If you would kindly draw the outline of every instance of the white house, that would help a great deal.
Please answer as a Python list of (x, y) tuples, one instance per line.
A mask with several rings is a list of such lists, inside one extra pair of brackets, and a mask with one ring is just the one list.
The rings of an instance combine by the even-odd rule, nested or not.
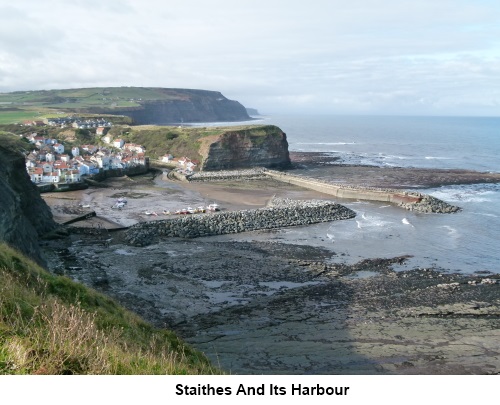
[(53, 144), (54, 152), (60, 154), (64, 153), (64, 145), (59, 143), (55, 143), (57, 144)]
[[(33, 160), (29, 159), (27, 159), (25, 163), (28, 170), (33, 168), (37, 167), (37, 163)], [(43, 173), (43, 168), (42, 171)]]
[(34, 183), (38, 183), (42, 182), (43, 178), (43, 170), (41, 167), (37, 167), (29, 170), (30, 177), (32, 182)]
[(51, 172), (49, 173), (44, 173), (42, 179), (43, 182), (56, 183), (57, 183), (60, 181), (60, 177), (58, 172)]
[(99, 170), (96, 163), (91, 162), (87, 161), (82, 161), (84, 162), (78, 162), (77, 168), (78, 168), (80, 175), (84, 175), (95, 174), (99, 172)]
[(123, 139), (115, 139), (113, 142), (113, 146), (117, 148), (122, 148), (124, 146), (125, 142)]
[(185, 166), (188, 170), (193, 171), (194, 169), (197, 165), (192, 161), (188, 161)]
[(80, 172), (77, 170), (68, 170), (64, 172), (64, 175), (66, 183), (70, 183), (79, 182), (81, 179)]
[(96, 135), (104, 135), (106, 131), (106, 127), (100, 126), (96, 128)]
[(96, 162), (99, 168), (103, 168), (104, 170), (108, 170), (110, 166), (110, 160), (109, 156), (94, 156), (90, 159), (95, 162)]
[(165, 154), (162, 158), (162, 160), (160, 161), (167, 163), (172, 161), (173, 157), (173, 155), (169, 154)]
[(121, 162), (121, 156), (117, 155), (113, 155), (111, 156), (110, 157), (110, 166), (112, 169), (123, 168), (123, 166)]
[(96, 152), (98, 149), (98, 147), (94, 145), (90, 145), (86, 144), (85, 145), (81, 145), (82, 150), (83, 150), (92, 154)]
[(71, 153), (73, 157), (79, 156), (80, 154), (79, 148), (75, 146), (76, 147), (72, 147)]
[(187, 163), (190, 162), (190, 159), (186, 157), (182, 157), (177, 160), (178, 165), (180, 165), (182, 167), (186, 167)]
[(102, 141), (108, 144), (110, 144), (111, 143), (113, 138), (110, 134), (106, 135), (102, 137)]
[(44, 173), (51, 173), (53, 171), (53, 167), (52, 163), (48, 162), (47, 162), (42, 165), (43, 174)]

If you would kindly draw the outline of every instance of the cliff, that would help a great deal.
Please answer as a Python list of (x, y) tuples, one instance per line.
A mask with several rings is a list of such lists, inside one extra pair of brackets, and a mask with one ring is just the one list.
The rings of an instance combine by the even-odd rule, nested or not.
[[(24, 91), (9, 93), (0, 93), (0, 103), (12, 111), (22, 107), (23, 111), (32, 111), (34, 116), (38, 116), (38, 112), (43, 109), (46, 113), (64, 111), (68, 113), (117, 115), (131, 117), (135, 124), (168, 124), (186, 122), (216, 122), (243, 121), (251, 119), (243, 105), (236, 101), (230, 100), (223, 96), (220, 92), (194, 89), (187, 89), (144, 87), (116, 87), (84, 88), (50, 90)], [(7, 109), (1, 108), (0, 115)]]
[(198, 170), (218, 170), (238, 168), (261, 167), (287, 167), (290, 163), (287, 138), (285, 133), (278, 127), (271, 125), (247, 125), (245, 126), (215, 127), (203, 127), (195, 126), (187, 127), (147, 126), (113, 127), (109, 133), (114, 136), (120, 137), (129, 142), (141, 144), (145, 147), (153, 165), (155, 160), (160, 160), (167, 152), (177, 158), (186, 157), (200, 162)]
[(198, 153), (202, 156), (202, 161), (200, 170), (221, 170), (239, 168), (257, 167), (260, 166), (271, 168), (276, 167), (286, 167), (290, 165), (290, 161), (286, 134), (278, 127), (271, 125), (266, 126), (250, 127), (245, 129), (233, 130), (229, 129), (220, 135), (212, 136), (201, 139), (201, 146)]
[(236, 101), (227, 99), (220, 92), (200, 90), (186, 90), (182, 90), (183, 97), (167, 100), (149, 100), (140, 102), (140, 107), (131, 108), (122, 110), (113, 110), (112, 114), (125, 115), (131, 117), (136, 125), (146, 124), (161, 125), (174, 123), (191, 122), (218, 122), (243, 121), (251, 119), (243, 105)]
[(19, 150), (24, 146), (11, 134), (0, 134), (0, 242), (4, 241), (38, 262), (42, 262), (38, 242), (39, 237), (55, 229), (57, 225), (53, 220), (50, 209), (41, 197), (35, 185), (31, 182), (26, 170), (24, 156)]

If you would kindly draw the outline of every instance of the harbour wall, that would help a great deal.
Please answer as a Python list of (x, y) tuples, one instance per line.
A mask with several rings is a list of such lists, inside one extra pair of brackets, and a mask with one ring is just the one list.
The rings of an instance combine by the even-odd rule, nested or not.
[(356, 199), (385, 202), (397, 204), (408, 204), (417, 203), (422, 200), (422, 194), (416, 193), (403, 192), (396, 190), (372, 188), (351, 187), (351, 186), (333, 184), (307, 177), (292, 175), (288, 173), (269, 170), (265, 170), (266, 175), (282, 182), (292, 184), (317, 191), (326, 194), (332, 195), (338, 198)]
[(299, 176), (284, 172), (272, 170), (264, 168), (253, 168), (253, 169), (233, 171), (205, 172), (201, 172), (183, 178), (188, 181), (212, 181), (235, 180), (258, 180), (264, 178), (271, 178), (278, 181), (317, 191), (321, 193), (331, 195), (337, 198), (374, 201), (389, 203), (396, 205), (407, 210), (424, 213), (452, 213), (460, 211), (459, 207), (451, 205), (434, 197), (418, 192), (412, 192), (390, 189), (351, 186), (343, 184), (336, 184), (304, 176)]
[(268, 207), (252, 210), (247, 210), (224, 212), (218, 212), (211, 214), (193, 214), (169, 219), (137, 224), (127, 230), (126, 237), (129, 243), (139, 246), (144, 246), (153, 242), (160, 236), (169, 237), (194, 238), (198, 237), (237, 233), (265, 229), (270, 229), (294, 226), (303, 226), (316, 223), (347, 219), (355, 217), (355, 212), (339, 204), (329, 201), (312, 200), (308, 201), (299, 201), (274, 198)]

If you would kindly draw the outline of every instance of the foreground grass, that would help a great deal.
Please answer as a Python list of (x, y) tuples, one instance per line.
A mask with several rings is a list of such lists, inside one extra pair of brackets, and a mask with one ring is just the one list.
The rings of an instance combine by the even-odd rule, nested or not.
[(8, 246), (0, 243), (0, 374), (221, 374), (209, 362), (203, 354), (189, 347), (170, 331), (155, 329), (135, 315), (121, 307), (111, 299), (64, 277), (52, 275)]

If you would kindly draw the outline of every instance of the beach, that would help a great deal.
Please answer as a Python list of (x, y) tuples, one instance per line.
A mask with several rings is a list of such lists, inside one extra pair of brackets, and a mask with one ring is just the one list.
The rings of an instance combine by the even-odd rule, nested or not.
[[(165, 218), (145, 215), (146, 210), (176, 209), (216, 202), (225, 210), (253, 209), (265, 206), (273, 196), (298, 199), (331, 199), (331, 196), (270, 180), (257, 180), (205, 183), (186, 183), (167, 180), (160, 172), (145, 176), (105, 180), (103, 187), (45, 197), (59, 220), (74, 215), (70, 208), (79, 209), (78, 204), (85, 203), (96, 211), (97, 217), (79, 223), (64, 241), (46, 241), (46, 256), (53, 272), (63, 274), (106, 293), (156, 326), (170, 328), (194, 346), (207, 354), (213, 362), (231, 374), (496, 374), (500, 372), (500, 311), (499, 276), (480, 269), (474, 274), (458, 274), (446, 269), (422, 266), (404, 267), (411, 258), (404, 255), (372, 258), (346, 264), (342, 253), (309, 241), (297, 243), (286, 229), (264, 230), (241, 234), (190, 239), (166, 238), (143, 248), (126, 244), (123, 231), (112, 232), (112, 228)], [(373, 167), (346, 166), (336, 172), (348, 182), (356, 172), (368, 184), (375, 185), (379, 176), (370, 176)], [(455, 173), (437, 170), (431, 178), (446, 178), (456, 182)], [(113, 211), (111, 207), (120, 196), (128, 199), (127, 208)], [(314, 164), (302, 162), (303, 167), (291, 171), (314, 170)], [(399, 179), (412, 172), (402, 168)], [(468, 173), (478, 179), (489, 174)], [(80, 226), (97, 228), (90, 233)], [(388, 167), (386, 173), (396, 173), (394, 169)], [(297, 227), (298, 232), (309, 227)]]
[[(137, 223), (161, 219), (165, 219), (164, 211), (174, 212), (182, 208), (204, 206), (214, 203), (219, 204), (223, 210), (239, 210), (265, 207), (273, 196), (300, 200), (319, 199), (332, 200), (330, 195), (280, 182), (272, 179), (219, 181), (209, 182), (183, 182), (170, 180), (160, 170), (144, 175), (132, 177), (112, 178), (101, 182), (101, 187), (62, 193), (46, 193), (42, 195), (54, 214), (56, 221), (63, 222), (89, 211), (96, 211), (97, 218), (82, 222), (77, 226), (86, 226), (99, 220), (111, 227), (127, 227)], [(333, 165), (336, 159), (323, 153), (310, 153), (291, 152), (294, 169), (289, 173), (309, 176), (351, 186), (401, 189), (417, 189), (456, 184), (500, 183), (500, 173), (480, 172), (469, 170), (402, 168), (353, 165)], [(127, 205), (121, 209), (112, 208), (121, 197), (127, 199)], [(145, 212), (153, 212), (159, 215), (146, 215)]]
[[(127, 227), (137, 223), (164, 219), (172, 215), (165, 216), (162, 211), (169, 211), (173, 214), (177, 210), (189, 207), (207, 206), (212, 203), (220, 204), (221, 210), (230, 211), (265, 207), (273, 196), (287, 198), (304, 200), (313, 199), (331, 199), (331, 196), (289, 185), (271, 179), (202, 183), (188, 183), (168, 180), (162, 173), (151, 173), (131, 178), (115, 178), (106, 180), (101, 183), (101, 187), (62, 193), (50, 193), (41, 195), (51, 208), (55, 218), (60, 223), (90, 211), (95, 211), (98, 217), (79, 222), (76, 226), (83, 226), (100, 221), (111, 227)], [(120, 198), (125, 198), (128, 203), (121, 209), (115, 209), (111, 208)], [(146, 215), (145, 211), (158, 213), (158, 215)]]

